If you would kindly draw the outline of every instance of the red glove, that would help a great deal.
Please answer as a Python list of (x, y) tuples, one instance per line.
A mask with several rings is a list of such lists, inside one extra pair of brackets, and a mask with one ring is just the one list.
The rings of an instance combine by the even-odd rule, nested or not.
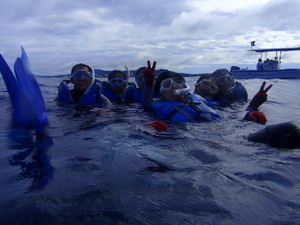
[(269, 89), (273, 86), (272, 84), (268, 86), (264, 91), (264, 88), (266, 83), (265, 80), (262, 84), (262, 85), (258, 93), (254, 96), (249, 105), (248, 108), (250, 107), (253, 110), (257, 110), (259, 106), (263, 104), (267, 99), (267, 94), (266, 94)]
[(267, 121), (266, 117), (265, 116), (262, 112), (254, 111), (250, 111), (252, 112), (249, 112), (246, 114), (244, 119), (251, 121), (253, 121), (264, 125)]
[(143, 74), (144, 72), (145, 84), (145, 85), (152, 86), (154, 82), (155, 78), (154, 70), (155, 70), (156, 65), (156, 61), (153, 62), (153, 64), (152, 68), (149, 60), (147, 61), (148, 67), (144, 69)]
[(159, 120), (155, 120), (157, 121), (154, 121), (148, 124), (148, 125), (152, 126), (157, 130), (162, 130), (166, 131), (168, 129), (167, 125), (163, 122)]

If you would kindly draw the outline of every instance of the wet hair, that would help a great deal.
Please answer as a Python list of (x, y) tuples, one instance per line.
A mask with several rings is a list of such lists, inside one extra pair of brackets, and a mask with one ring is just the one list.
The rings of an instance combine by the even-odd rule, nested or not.
[(207, 79), (213, 79), (214, 81), (215, 77), (214, 77), (210, 74), (206, 74), (201, 76), (200, 76), (196, 83), (198, 83), (202, 80)]
[(183, 76), (177, 73), (169, 71), (164, 71), (166, 72), (161, 73), (157, 78), (155, 81), (154, 87), (153, 91), (155, 95), (159, 96), (160, 90), (160, 88), (162, 81), (170, 78), (177, 77), (181, 77), (185, 80)]
[(224, 69), (219, 69), (213, 72), (211, 75), (212, 76), (216, 78), (223, 76), (225, 76), (227, 74), (233, 77), (233, 76), (227, 69), (223, 68)]
[(71, 74), (76, 70), (79, 68), (83, 67), (87, 67), (90, 72), (93, 73), (93, 71), (91, 67), (85, 64), (81, 63), (74, 65), (71, 70)]
[(142, 73), (146, 67), (141, 67), (137, 69), (135, 73), (135, 76), (137, 76), (137, 75)]
[(108, 76), (108, 80), (109, 80), (116, 74), (122, 74), (124, 77), (124, 79), (127, 79), (127, 75), (123, 72), (119, 70), (115, 70), (111, 71), (111, 72)]

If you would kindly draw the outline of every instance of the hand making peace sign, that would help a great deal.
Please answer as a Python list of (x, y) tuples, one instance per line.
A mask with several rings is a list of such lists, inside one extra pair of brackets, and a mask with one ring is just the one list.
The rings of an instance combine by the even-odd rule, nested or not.
[(273, 85), (272, 84), (270, 85), (265, 89), (264, 89), (266, 84), (265, 80), (262, 84), (260, 89), (256, 95), (254, 96), (249, 105), (253, 111), (256, 111), (260, 105), (262, 105), (267, 99), (267, 91), (268, 93), (269, 89), (271, 89)]
[(152, 67), (151, 66), (150, 59), (149, 61), (148, 59), (147, 64), (148, 67), (144, 69), (143, 74), (144, 72), (145, 84), (151, 86), (152, 86), (154, 82), (155, 78), (155, 73), (154, 73), (156, 65), (156, 61), (154, 61)]

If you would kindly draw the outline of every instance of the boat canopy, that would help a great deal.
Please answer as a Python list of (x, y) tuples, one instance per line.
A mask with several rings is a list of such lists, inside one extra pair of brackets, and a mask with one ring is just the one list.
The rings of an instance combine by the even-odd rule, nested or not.
[(300, 47), (296, 47), (298, 48), (278, 48), (262, 49), (251, 49), (247, 51), (263, 52), (261, 53), (266, 52), (276, 52), (281, 51), (279, 52), (286, 51), (295, 51), (300, 50)]

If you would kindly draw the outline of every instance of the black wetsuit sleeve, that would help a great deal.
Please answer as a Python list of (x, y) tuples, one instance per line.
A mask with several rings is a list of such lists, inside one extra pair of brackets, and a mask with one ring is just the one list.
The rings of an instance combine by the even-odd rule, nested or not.
[(80, 99), (84, 93), (84, 90), (71, 90), (70, 93), (74, 101), (74, 103), (77, 103), (78, 104), (80, 100)]
[(147, 109), (149, 108), (151, 103), (153, 102), (152, 95), (152, 86), (145, 85), (143, 89), (142, 97), (142, 101), (141, 103), (143, 108), (147, 108)]

